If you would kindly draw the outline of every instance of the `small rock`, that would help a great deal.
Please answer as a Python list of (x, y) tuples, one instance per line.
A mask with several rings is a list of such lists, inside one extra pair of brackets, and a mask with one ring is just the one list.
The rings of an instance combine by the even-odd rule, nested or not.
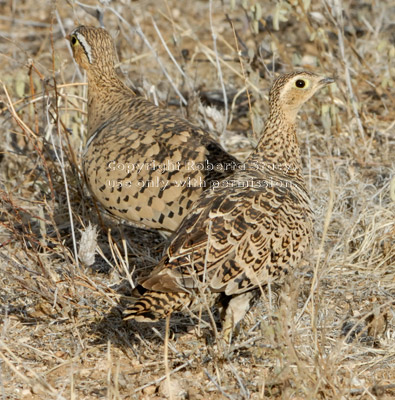
[(156, 389), (156, 386), (152, 385), (147, 387), (142, 390), (143, 394), (147, 395), (151, 395), (155, 393)]
[[(159, 387), (159, 394), (167, 398), (170, 398), (170, 392), (171, 390), (172, 397), (175, 399), (185, 398), (186, 394), (185, 390), (177, 379), (173, 378), (175, 379), (170, 379), (170, 382), (166, 379), (162, 381)], [(170, 384), (170, 389), (169, 386), (169, 382)]]
[(21, 395), (23, 397), (28, 397), (30, 398), (32, 394), (31, 390), (29, 389), (23, 389)]

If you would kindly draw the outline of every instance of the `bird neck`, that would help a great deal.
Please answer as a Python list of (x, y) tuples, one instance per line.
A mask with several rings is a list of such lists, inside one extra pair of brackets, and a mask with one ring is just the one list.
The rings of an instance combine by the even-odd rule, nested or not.
[(133, 91), (124, 84), (118, 77), (113, 67), (105, 70), (101, 67), (100, 71), (88, 71), (88, 135), (87, 140), (91, 137), (99, 127), (116, 113), (121, 111), (125, 102), (125, 98), (129, 102), (131, 97), (135, 95)]
[(276, 171), (280, 174), (292, 179), (303, 181), (302, 174), (302, 170), (300, 154), (300, 150), (296, 134), (295, 119), (296, 115), (286, 115), (278, 110), (271, 110), (264, 132), (257, 146), (245, 162), (253, 168), (257, 168), (268, 171)]

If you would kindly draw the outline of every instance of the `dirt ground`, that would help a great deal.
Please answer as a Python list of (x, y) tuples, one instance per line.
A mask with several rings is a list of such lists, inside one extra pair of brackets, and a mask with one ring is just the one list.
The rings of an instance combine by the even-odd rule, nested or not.
[[(0, 2), (0, 200), (0, 292), (1, 300), (0, 369), (0, 399), (395, 399), (395, 114), (394, 109), (395, 9), (389, 0), (377, 1), (298, 0), (261, 2), (252, 0), (210, 1), (141, 0), (85, 1), (4, 0)], [(315, 237), (311, 253), (289, 281), (264, 293), (243, 321), (240, 332), (229, 348), (221, 339), (219, 317), (214, 313), (217, 325), (212, 325), (203, 304), (202, 323), (185, 313), (172, 316), (168, 338), (164, 322), (149, 324), (121, 321), (131, 283), (154, 267), (167, 243), (159, 233), (139, 230), (115, 220), (94, 205), (84, 185), (81, 164), (86, 126), (86, 89), (84, 72), (75, 65), (65, 36), (79, 24), (105, 26), (114, 37), (119, 57), (119, 76), (142, 95), (212, 131), (230, 152), (241, 160), (251, 151), (263, 131), (268, 111), (267, 94), (275, 73), (304, 69), (335, 77), (337, 81), (305, 105), (298, 119), (298, 130), (305, 174), (315, 213)], [(89, 245), (80, 239), (91, 223), (98, 230), (95, 264), (86, 266), (78, 257)]]

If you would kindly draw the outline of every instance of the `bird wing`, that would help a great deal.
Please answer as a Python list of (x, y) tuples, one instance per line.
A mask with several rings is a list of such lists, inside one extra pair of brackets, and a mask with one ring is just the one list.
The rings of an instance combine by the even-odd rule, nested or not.
[(237, 178), (234, 187), (228, 187), (230, 180), (219, 187), (210, 189), (202, 193), (192, 210), (186, 217), (174, 237), (165, 256), (147, 279), (141, 284), (147, 289), (161, 291), (187, 291), (197, 287), (200, 282), (207, 282), (212, 291), (225, 292), (227, 295), (241, 293), (267, 283), (271, 277), (275, 278), (284, 274), (297, 265), (308, 246), (311, 229), (311, 212), (304, 193), (299, 193), (299, 187), (270, 187), (265, 185), (262, 179), (254, 180), (255, 187), (244, 187)]
[[(118, 114), (97, 130), (92, 137), (84, 158), (84, 171), (91, 191), (107, 210), (120, 217), (154, 228), (164, 228), (170, 231), (175, 231), (185, 215), (199, 195), (214, 180), (222, 179), (232, 171), (215, 167), (219, 163), (235, 163), (236, 159), (226, 153), (206, 132), (184, 120), (141, 99), (134, 99), (134, 115), (127, 120), (120, 118)], [(216, 158), (216, 165), (211, 159)]]

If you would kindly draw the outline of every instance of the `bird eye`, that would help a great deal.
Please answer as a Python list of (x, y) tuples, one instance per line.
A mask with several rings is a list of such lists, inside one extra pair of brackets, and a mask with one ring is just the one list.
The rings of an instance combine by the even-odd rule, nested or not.
[(71, 38), (71, 43), (73, 46), (76, 45), (77, 41), (78, 41), (76, 37), (73, 35)]
[(295, 86), (298, 88), (304, 88), (306, 85), (306, 81), (302, 79), (298, 79), (295, 83)]

